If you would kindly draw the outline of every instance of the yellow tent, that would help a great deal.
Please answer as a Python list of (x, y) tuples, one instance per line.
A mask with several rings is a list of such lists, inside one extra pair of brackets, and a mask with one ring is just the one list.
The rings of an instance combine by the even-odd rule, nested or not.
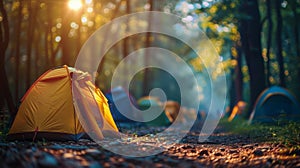
[[(70, 67), (64, 66), (62, 67), (49, 70), (39, 77), (34, 83), (21, 100), (21, 104), (12, 126), (9, 131), (8, 136), (8, 140), (32, 140), (36, 139), (59, 140), (77, 140), (87, 134), (92, 138), (103, 139), (105, 136), (118, 135), (118, 130), (109, 109), (107, 100), (100, 90), (92, 84), (90, 75), (88, 74)], [(83, 120), (79, 121), (78, 117)]]

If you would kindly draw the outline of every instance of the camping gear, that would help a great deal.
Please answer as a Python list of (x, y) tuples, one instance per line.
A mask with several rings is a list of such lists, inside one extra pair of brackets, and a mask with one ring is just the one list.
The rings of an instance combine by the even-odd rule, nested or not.
[(165, 108), (165, 112), (167, 116), (170, 121), (170, 122), (174, 122), (176, 119), (180, 109), (180, 106), (178, 102), (169, 100), (169, 101), (166, 102)]
[[(123, 87), (119, 86), (114, 88), (113, 88), (107, 93), (105, 95), (108, 100), (110, 110), (114, 119), (114, 120), (119, 128), (121, 127), (140, 126), (144, 124), (141, 122), (136, 121), (127, 117), (125, 115), (133, 117), (137, 119), (141, 117), (142, 116), (136, 116), (139, 114), (134, 113), (134, 109), (136, 105), (136, 102), (133, 96), (126, 92)], [(118, 105), (118, 109), (117, 107), (116, 105)]]
[[(65, 140), (77, 140), (87, 134), (92, 138), (104, 138), (105, 136), (118, 135), (118, 130), (110, 112), (107, 100), (100, 90), (92, 84), (90, 75), (88, 74), (70, 67), (65, 66), (49, 70), (43, 74), (36, 80), (23, 97), (20, 106), (8, 135), (8, 140), (33, 140), (37, 139), (56, 140), (64, 141)], [(78, 121), (80, 116), (82, 120)]]
[(242, 101), (238, 101), (238, 102), (234, 107), (229, 117), (228, 116), (228, 121), (230, 122), (239, 115), (240, 115), (245, 111), (247, 104), (246, 102)]
[(250, 117), (249, 122), (273, 123), (276, 122), (276, 123), (281, 120), (299, 120), (300, 118), (300, 107), (298, 102), (294, 96), (287, 90), (281, 87), (275, 86), (273, 86), (263, 91), (257, 99)]
[[(163, 109), (162, 103), (156, 98), (155, 97), (145, 96), (147, 97), (142, 97), (142, 98), (138, 100), (138, 105), (141, 110), (146, 110), (150, 108), (151, 105), (155, 111), (163, 111), (159, 116), (151, 121), (145, 122), (146, 125), (151, 126), (167, 126), (171, 124), (171, 123), (166, 114), (164, 110)], [(148, 114), (144, 112), (143, 111), (143, 115), (144, 119), (147, 119), (152, 114)]]

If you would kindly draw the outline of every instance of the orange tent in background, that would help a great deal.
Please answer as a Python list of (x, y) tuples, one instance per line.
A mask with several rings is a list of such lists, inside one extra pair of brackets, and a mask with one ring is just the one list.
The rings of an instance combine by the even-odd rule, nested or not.
[[(34, 83), (21, 100), (21, 104), (11, 128), (10, 129), (8, 135), (8, 140), (32, 140), (36, 139), (57, 140), (77, 140), (84, 136), (87, 133), (95, 138), (103, 139), (105, 136), (118, 135), (118, 130), (110, 112), (107, 100), (100, 90), (93, 85), (88, 74), (70, 67), (64, 66), (62, 67), (49, 70), (39, 77)], [(77, 115), (87, 122), (80, 123)]]

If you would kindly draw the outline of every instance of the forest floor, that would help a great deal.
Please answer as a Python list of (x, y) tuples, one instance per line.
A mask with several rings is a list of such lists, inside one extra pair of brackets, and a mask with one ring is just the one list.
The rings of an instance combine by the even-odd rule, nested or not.
[[(48, 142), (44, 141), (34, 142), (6, 142), (3, 139), (0, 145), (0, 167), (56, 167), (149, 167), (153, 168), (156, 167), (300, 167), (300, 151), (299, 147), (294, 145), (290, 146), (284, 141), (273, 141), (270, 133), (256, 134), (243, 134), (235, 133), (231, 130), (229, 131), (226, 126), (218, 126), (212, 135), (205, 142), (198, 142), (198, 132), (191, 132), (182, 139), (179, 143), (175, 143), (170, 147), (161, 153), (155, 155), (144, 157), (129, 157), (116, 154), (105, 149), (93, 141), (83, 139), (77, 142), (70, 141), (68, 142)], [(147, 133), (148, 129), (142, 131)]]

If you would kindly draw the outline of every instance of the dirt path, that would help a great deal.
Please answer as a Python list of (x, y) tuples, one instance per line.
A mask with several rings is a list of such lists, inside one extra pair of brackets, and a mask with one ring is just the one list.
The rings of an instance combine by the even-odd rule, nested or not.
[(184, 138), (180, 143), (174, 145), (162, 153), (152, 156), (136, 158), (132, 157), (124, 157), (105, 150), (94, 142), (87, 140), (81, 140), (78, 142), (38, 142), (34, 143), (28, 142), (16, 142), (0, 143), (0, 167), (88, 167), (148, 167), (152, 168), (157, 167), (300, 167), (300, 151), (286, 148), (283, 144), (274, 144), (266, 142), (257, 142), (255, 137), (235, 135), (232, 135), (223, 131), (217, 130), (207, 141), (199, 143), (197, 133), (191, 133)]

